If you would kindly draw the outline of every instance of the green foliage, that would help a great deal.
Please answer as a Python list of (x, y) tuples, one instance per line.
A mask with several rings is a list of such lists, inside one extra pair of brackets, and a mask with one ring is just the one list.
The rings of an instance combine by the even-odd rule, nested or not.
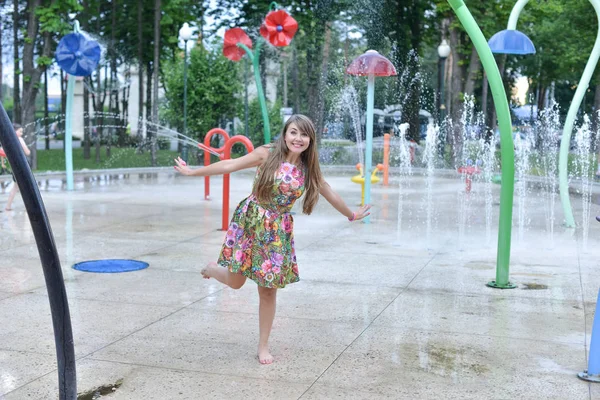
[[(248, 125), (249, 138), (255, 147), (260, 146), (264, 144), (264, 126), (261, 109), (258, 99), (255, 99), (249, 102)], [(283, 124), (280, 112), (281, 107), (281, 103), (278, 101), (270, 107), (268, 103), (267, 106), (269, 117), (269, 121), (271, 136), (272, 141), (282, 132)], [(243, 115), (243, 109), (241, 106), (239, 115)], [(239, 131), (244, 132), (246, 128), (242, 127)]]
[[(201, 142), (206, 134), (210, 129), (220, 126), (223, 119), (231, 119), (234, 115), (239, 103), (239, 98), (235, 96), (241, 89), (240, 83), (231, 77), (237, 76), (237, 64), (227, 59), (221, 55), (221, 49), (216, 47), (212, 50), (208, 50), (199, 44), (190, 51), (187, 74), (187, 135)], [(183, 133), (183, 95), (184, 91), (183, 64), (183, 56), (165, 65), (164, 74), (166, 101), (161, 110), (161, 117), (177, 130)]]
[[(105, 158), (106, 150), (103, 146), (100, 150), (101, 158), (101, 162), (96, 164), (94, 156), (86, 160), (83, 156), (83, 148), (77, 148), (73, 149), (73, 168), (75, 171), (83, 169), (134, 168), (150, 167), (151, 163), (147, 153), (139, 153), (136, 148), (128, 147), (121, 148), (115, 147), (111, 147), (111, 157)], [(65, 171), (65, 152), (61, 149), (53, 149), (51, 150), (42, 150), (37, 152), (38, 162), (38, 167), (37, 171)], [(173, 164), (173, 159), (179, 156), (177, 152), (166, 150), (157, 150), (157, 166), (169, 166)]]

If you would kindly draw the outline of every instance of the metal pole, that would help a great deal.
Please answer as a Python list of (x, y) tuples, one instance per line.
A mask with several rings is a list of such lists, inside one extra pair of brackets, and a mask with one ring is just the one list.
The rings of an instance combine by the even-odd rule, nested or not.
[[(187, 40), (184, 40), (184, 88), (183, 111), (183, 134), (187, 136)], [(188, 160), (188, 147), (187, 143), (184, 143), (182, 151), (182, 158), (186, 163)]]
[(76, 400), (77, 395), (76, 365), (71, 321), (66, 291), (59, 258), (49, 221), (37, 184), (11, 123), (1, 103), (0, 105), (0, 139), (20, 189), (35, 239), (42, 266), (45, 279), (53, 325), (57, 362), (58, 384), (59, 391), (58, 398), (62, 400)]
[(487, 74), (494, 101), (500, 129), (502, 181), (501, 187), (498, 242), (496, 280), (488, 283), (487, 285), (494, 288), (507, 289), (517, 287), (508, 281), (509, 272), (512, 220), (514, 185), (514, 144), (512, 138), (512, 128), (509, 109), (503, 82), (497, 64), (484, 36), (463, 0), (448, 0), (473, 43), (480, 58), (484, 69)]
[(440, 117), (440, 126), (444, 120), (446, 115), (445, 96), (445, 64), (446, 58), (441, 56), (440, 61), (440, 105), (439, 109)]
[[(446, 57), (440, 57), (440, 90), (439, 121), (440, 132), (441, 131), (446, 116), (445, 93), (445, 67)], [(446, 145), (446, 135), (445, 130), (439, 136), (438, 145), (440, 149), (440, 154), (444, 160), (445, 147)]]
[(244, 122), (245, 130), (245, 136), (249, 138), (249, 129), (248, 122), (249, 124), (248, 95), (248, 62), (247, 58), (244, 58), (244, 74), (245, 96), (244, 108), (245, 118), (245, 124)]

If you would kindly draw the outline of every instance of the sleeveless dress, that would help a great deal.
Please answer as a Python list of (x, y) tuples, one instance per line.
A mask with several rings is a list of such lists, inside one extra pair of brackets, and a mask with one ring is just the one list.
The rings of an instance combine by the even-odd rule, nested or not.
[[(253, 194), (241, 201), (235, 210), (227, 231), (218, 261), (219, 266), (227, 267), (230, 272), (241, 274), (254, 281), (260, 286), (271, 288), (284, 288), (287, 284), (299, 281), (298, 270), (294, 245), (293, 226), (293, 218), (290, 212), (296, 200), (303, 195), (305, 187), (305, 172), (302, 166), (298, 167), (288, 162), (282, 162), (276, 174), (272, 191), (272, 201), (267, 204), (261, 204)], [(255, 177), (255, 182), (260, 172), (260, 166)]]

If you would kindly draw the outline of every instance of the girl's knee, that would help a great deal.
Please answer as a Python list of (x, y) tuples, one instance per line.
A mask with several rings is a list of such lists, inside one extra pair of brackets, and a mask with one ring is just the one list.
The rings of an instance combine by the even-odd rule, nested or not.
[(258, 289), (259, 294), (260, 298), (270, 299), (275, 298), (277, 290), (276, 288), (268, 288), (259, 286)]
[(246, 278), (245, 276), (237, 274), (231, 272), (227, 272), (229, 273), (228, 286), (232, 288), (233, 289), (239, 289), (245, 284)]

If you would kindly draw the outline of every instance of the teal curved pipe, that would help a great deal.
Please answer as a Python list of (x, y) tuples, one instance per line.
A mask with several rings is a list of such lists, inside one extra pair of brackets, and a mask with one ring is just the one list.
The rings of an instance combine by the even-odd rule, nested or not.
[[(587, 62), (585, 68), (570, 106), (562, 133), (558, 164), (560, 197), (564, 215), (566, 227), (573, 228), (576, 226), (570, 201), (568, 182), (568, 159), (570, 143), (575, 120), (594, 71), (600, 57), (600, 0), (589, 0), (593, 7), (596, 13), (598, 22), (598, 30), (594, 46)], [(507, 29), (516, 29), (518, 19), (522, 10), (529, 0), (518, 0), (510, 14)]]
[(488, 78), (498, 119), (500, 131), (502, 180), (501, 187), (498, 243), (496, 279), (486, 284), (492, 288), (508, 289), (517, 287), (509, 282), (509, 272), (513, 205), (514, 183), (514, 144), (512, 138), (512, 128), (509, 108), (501, 76), (493, 55), (485, 38), (463, 0), (447, 0), (451, 6), (473, 42)]
[(242, 43), (238, 43), (237, 46), (243, 49), (247, 54), (252, 62), (257, 91), (257, 95), (260, 105), (262, 114), (264, 129), (264, 143), (268, 145), (271, 141), (269, 117), (264, 93), (260, 76), (259, 61), (260, 47), (262, 43), (262, 40), (258, 40), (256, 46), (255, 53)]

